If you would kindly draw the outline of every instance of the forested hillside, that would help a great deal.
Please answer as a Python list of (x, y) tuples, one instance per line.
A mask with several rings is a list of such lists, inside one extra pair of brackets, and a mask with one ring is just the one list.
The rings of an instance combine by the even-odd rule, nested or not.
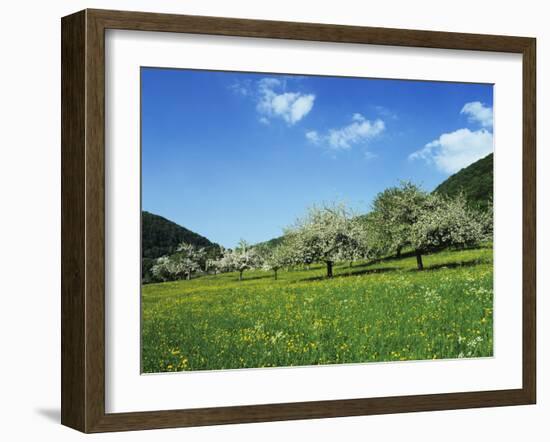
[(485, 209), (493, 196), (493, 153), (481, 159), (456, 173), (440, 184), (434, 191), (443, 195), (454, 196), (462, 191), (467, 199), (473, 207)]
[(174, 253), (178, 245), (183, 242), (208, 249), (219, 249), (219, 246), (206, 238), (175, 223), (163, 217), (144, 211), (142, 213), (142, 278), (147, 281), (147, 275), (156, 258)]

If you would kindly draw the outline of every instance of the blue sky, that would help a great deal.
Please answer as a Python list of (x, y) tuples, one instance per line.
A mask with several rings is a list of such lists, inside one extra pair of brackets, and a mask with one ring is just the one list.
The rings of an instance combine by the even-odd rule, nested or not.
[(312, 204), (342, 200), (358, 212), (367, 212), (375, 195), (387, 187), (399, 184), (400, 180), (410, 180), (430, 191), (451, 174), (493, 151), (493, 85), (312, 76), (297, 76), (150, 68), (142, 68), (142, 209), (163, 216), (226, 247), (234, 247), (241, 237), (253, 243), (276, 237)]

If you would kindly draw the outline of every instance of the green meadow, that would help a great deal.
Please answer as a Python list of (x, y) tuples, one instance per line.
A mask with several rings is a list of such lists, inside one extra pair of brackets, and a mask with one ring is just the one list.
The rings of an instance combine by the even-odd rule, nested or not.
[(415, 256), (396, 259), (388, 258), (372, 262), (340, 263), (334, 267), (334, 278), (326, 279), (326, 265), (313, 265), (308, 269), (280, 270), (276, 281), (272, 273), (260, 270), (246, 271), (242, 282), (237, 272), (203, 276), (188, 280), (143, 285), (142, 293), (142, 371), (146, 373), (189, 370), (206, 370), (350, 363), (479, 357), (488, 357), (493, 355), (493, 262), (492, 247), (443, 251), (424, 256), (424, 271), (418, 271)]

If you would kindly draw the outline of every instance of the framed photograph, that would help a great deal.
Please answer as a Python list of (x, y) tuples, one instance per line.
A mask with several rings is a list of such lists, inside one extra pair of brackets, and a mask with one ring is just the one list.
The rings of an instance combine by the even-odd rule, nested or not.
[(535, 38), (98, 10), (87, 10), (62, 18), (62, 423), (83, 433), (532, 404), (536, 401), (535, 299), (536, 277)]

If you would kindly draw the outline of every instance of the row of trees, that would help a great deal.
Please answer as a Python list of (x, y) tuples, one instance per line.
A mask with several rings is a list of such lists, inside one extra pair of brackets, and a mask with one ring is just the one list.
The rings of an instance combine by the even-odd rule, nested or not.
[(257, 249), (252, 246), (242, 239), (236, 249), (227, 249), (221, 248), (220, 253), (217, 258), (209, 258), (205, 248), (199, 248), (191, 244), (183, 243), (179, 245), (175, 254), (168, 256), (164, 256), (157, 259), (151, 270), (153, 277), (158, 281), (165, 281), (181, 279), (190, 279), (192, 275), (203, 273), (239, 272), (239, 279), (243, 279), (243, 272), (250, 269), (261, 268), (264, 263), (263, 257), (259, 254)]
[(207, 259), (204, 250), (188, 244), (181, 244), (176, 254), (158, 259), (151, 271), (157, 280), (188, 279), (194, 274), (202, 272), (238, 272), (241, 281), (245, 271), (251, 269), (262, 269), (274, 272), (275, 280), (279, 269), (321, 263), (326, 264), (326, 276), (332, 278), (334, 263), (345, 261), (351, 264), (355, 261), (396, 254), (398, 257), (404, 249), (415, 252), (418, 270), (424, 269), (422, 255), (450, 247), (467, 247), (492, 238), (492, 205), (485, 211), (475, 210), (469, 207), (463, 195), (451, 198), (428, 193), (412, 183), (404, 182), (400, 186), (389, 188), (378, 194), (373, 203), (373, 210), (366, 215), (356, 215), (343, 204), (335, 204), (311, 207), (305, 217), (299, 219), (285, 230), (282, 240), (274, 247), (258, 246), (254, 247), (242, 240), (235, 249), (222, 249), (220, 255), (213, 259)]
[(202, 270), (207, 271), (207, 261), (205, 248), (197, 248), (196, 246), (182, 242), (178, 247), (175, 254), (158, 258), (155, 264), (151, 269), (151, 273), (156, 280), (163, 281), (182, 279), (190, 280), (192, 275)]
[(465, 247), (475, 245), (483, 241), (492, 240), (493, 226), (493, 213), (492, 202), (488, 202), (488, 210), (474, 210), (468, 204), (463, 194), (452, 197), (446, 197), (436, 193), (429, 194), (423, 191), (417, 186), (411, 183), (405, 182), (400, 186), (387, 189), (379, 194), (373, 204), (373, 211), (367, 215), (367, 223), (370, 227), (370, 243), (380, 255), (394, 252), (398, 257), (404, 248), (412, 249), (416, 256), (418, 269), (423, 270), (422, 255), (450, 247)]

